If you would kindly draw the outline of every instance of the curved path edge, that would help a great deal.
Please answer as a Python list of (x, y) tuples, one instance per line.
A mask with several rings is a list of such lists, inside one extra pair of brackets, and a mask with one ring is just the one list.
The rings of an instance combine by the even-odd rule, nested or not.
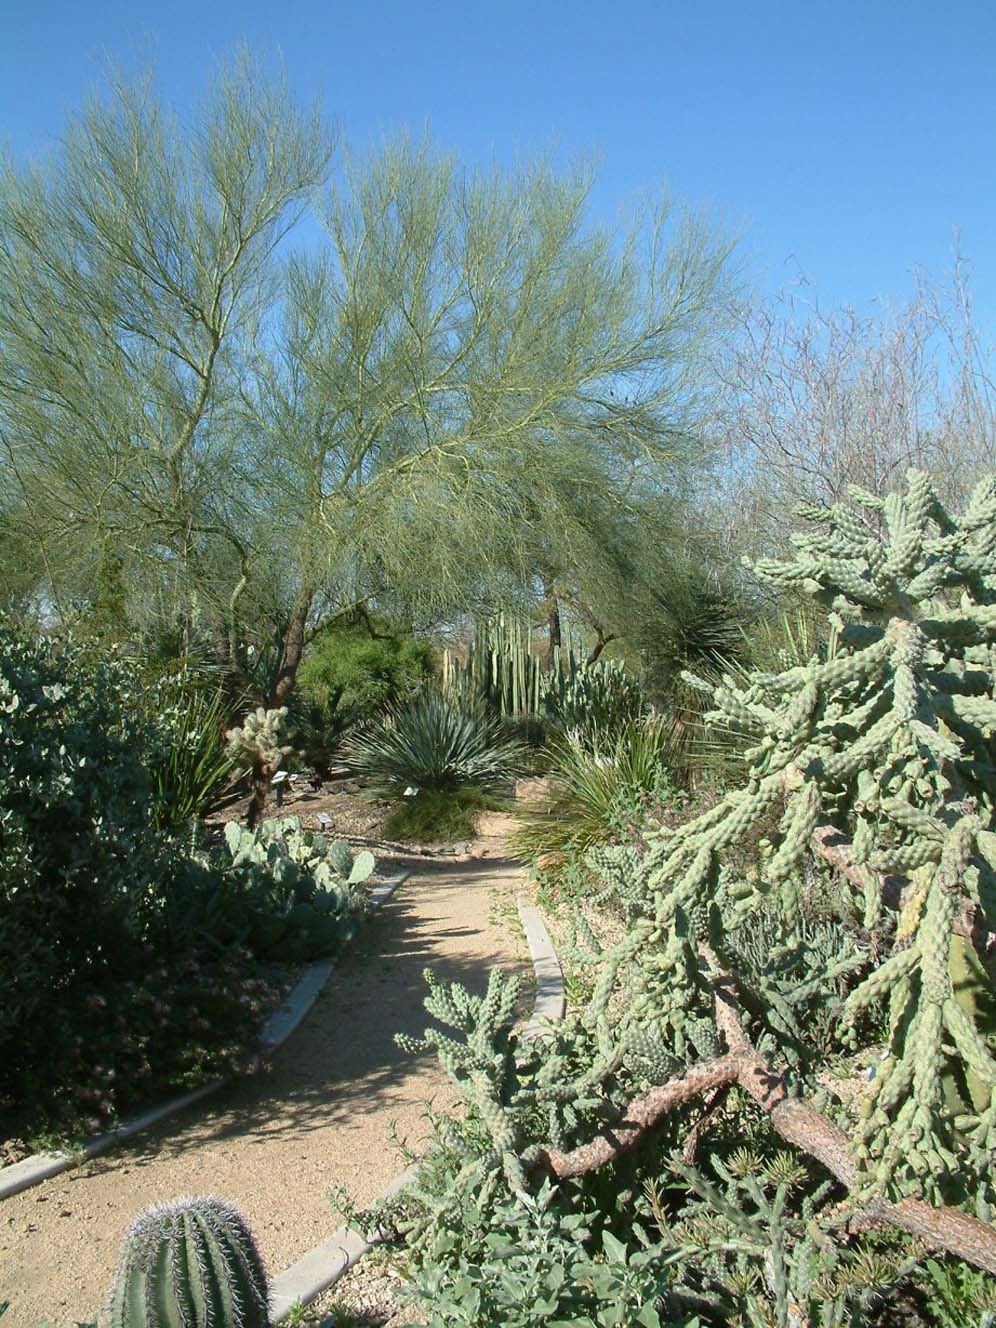
[[(115, 1145), (136, 1135), (216, 1091), (231, 1080), (220, 1077), (125, 1120), (112, 1130), (86, 1139), (77, 1149), (37, 1154), (0, 1169), (0, 1200), (15, 1195), (106, 1151)], [(268, 1020), (261, 1035), (262, 1045), (269, 1050), (277, 1048), (291, 1036), (312, 1008), (334, 969), (335, 960), (325, 960), (307, 966), (286, 1001)], [(411, 874), (411, 870), (405, 870), (386, 880), (369, 893), (367, 913), (377, 910)]]
[[(270, 1323), (276, 1324), (286, 1319), (296, 1307), (309, 1305), (345, 1275), (376, 1244), (344, 1225), (272, 1281), (270, 1296)], [(521, 1034), (523, 1040), (542, 1036), (550, 1022), (559, 1022), (565, 1014), (565, 992), (561, 964), (540, 912), (524, 895), (519, 895), (517, 905), (536, 976), (536, 994), (531, 1018)], [(393, 1180), (374, 1203), (390, 1198), (414, 1179), (418, 1166), (417, 1161)]]

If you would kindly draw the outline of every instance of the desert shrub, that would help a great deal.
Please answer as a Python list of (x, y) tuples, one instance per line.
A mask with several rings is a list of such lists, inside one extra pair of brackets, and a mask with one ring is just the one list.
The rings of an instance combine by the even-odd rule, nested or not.
[(435, 670), (432, 647), (383, 616), (365, 615), (352, 620), (333, 623), (320, 632), (310, 644), (298, 674), (298, 684), (303, 696), (323, 708), (333, 720), (337, 714), (352, 716), (354, 722), (368, 719), (384, 707), (395, 704), (426, 682)]
[(928, 1310), (944, 1328), (991, 1328), (996, 1321), (996, 1278), (987, 1277), (962, 1261), (950, 1258), (945, 1260), (927, 1259), (924, 1271), (924, 1283)]
[(58, 1128), (79, 1128), (91, 1133), (108, 1127), (121, 1113), (170, 1090), (188, 1090), (216, 1078), (257, 1073), (266, 1064), (258, 1049), (262, 1025), (287, 991), (260, 975), (252, 954), (232, 946), (224, 955), (206, 956), (191, 952), (183, 959), (169, 953), (164, 964), (152, 946), (143, 949), (135, 963), (88, 992), (80, 1009), (66, 1010), (59, 1034), (59, 1081), (44, 1083), (31, 1074), (28, 1078), (47, 1094), (42, 1118)]
[(745, 631), (757, 615), (757, 606), (742, 587), (717, 575), (713, 569), (690, 561), (674, 565), (665, 585), (644, 607), (633, 635), (640, 654), (644, 680), (650, 692), (663, 703), (682, 692), (681, 677), (684, 671), (711, 674), (747, 658)]
[(83, 666), (76, 646), (27, 641), (4, 631), (0, 636), (0, 989), (0, 1063), (7, 1090), (55, 1074), (63, 1013), (106, 983), (109, 973), (135, 956), (135, 913), (147, 892), (156, 890), (168, 867), (166, 846), (150, 829), (149, 810), (153, 794), (145, 759), (148, 735), (140, 719), (125, 712), (119, 703), (119, 678), (112, 664)]
[[(262, 1026), (264, 1004), (228, 1010), (217, 989), (189, 1019), (170, 975), (197, 957), (188, 937), (169, 925), (170, 897), (209, 889), (214, 876), (155, 824), (152, 770), (161, 747), (147, 711), (135, 701), (133, 672), (114, 657), (96, 660), (71, 641), (27, 640), (5, 631), (0, 640), (0, 1106), (37, 1119), (68, 1120), (74, 1113), (92, 1116), (94, 1100), (116, 1106), (120, 1084), (126, 1094), (141, 1080), (142, 1046), (155, 1038), (155, 1077), (187, 1082), (196, 1071), (210, 1075), (242, 1054)], [(167, 970), (155, 994), (161, 1009), (151, 1010), (137, 996), (150, 972), (161, 965)], [(243, 980), (251, 980), (246, 962), (231, 958)]]
[(280, 821), (257, 836), (232, 829), (227, 850), (209, 853), (164, 831), (156, 814), (156, 774), (173, 718), (153, 715), (132, 668), (113, 655), (101, 658), (70, 641), (30, 640), (2, 631), (0, 644), (0, 1113), (13, 1126), (102, 1122), (143, 1095), (254, 1065), (255, 1047), (273, 996), (259, 975), (258, 960), (278, 955), (292, 960), (335, 951), (352, 933), (363, 907), (357, 886), (374, 868), (370, 854), (353, 855)]
[(671, 770), (672, 740), (669, 724), (656, 718), (630, 723), (596, 746), (576, 735), (551, 746), (548, 773), (552, 789), (541, 805), (522, 813), (511, 844), (515, 852), (530, 862), (546, 854), (582, 853), (594, 845), (642, 834), (647, 823), (658, 820), (683, 797)]
[(407, 786), (438, 792), (470, 787), (490, 790), (517, 771), (525, 758), (520, 744), (504, 736), (500, 721), (480, 704), (453, 693), (429, 687), (407, 703), (392, 708), (365, 732), (351, 739), (345, 756), (354, 771), (373, 780), (378, 791), (389, 797), (402, 797)]
[(407, 842), (423, 843), (432, 842), (451, 843), (471, 838), (474, 832), (477, 814), (484, 810), (503, 810), (507, 803), (486, 793), (475, 785), (451, 790), (420, 789), (414, 796), (402, 798), (386, 818), (383, 831), (387, 838)]

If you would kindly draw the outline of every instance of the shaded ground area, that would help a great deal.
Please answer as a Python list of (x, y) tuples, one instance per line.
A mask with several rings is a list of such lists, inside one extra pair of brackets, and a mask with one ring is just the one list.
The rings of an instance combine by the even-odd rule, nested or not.
[(431, 1057), (413, 1058), (396, 1048), (394, 1033), (419, 1034), (425, 1026), (423, 969), (430, 965), (440, 978), (483, 990), (488, 968), (495, 964), (530, 971), (510, 900), (520, 872), (511, 864), (436, 864), (408, 880), (370, 924), (355, 950), (342, 959), (322, 997), (299, 1031), (275, 1054), (272, 1073), (235, 1085), (99, 1159), (0, 1203), (0, 1298), (12, 1301), (2, 1328), (35, 1328), (45, 1318), (53, 1328), (95, 1317), (112, 1279), (120, 1238), (132, 1217), (150, 1203), (192, 1193), (216, 1192), (234, 1202), (249, 1220), (271, 1273), (278, 1273), (327, 1236), (337, 1223), (326, 1199), (331, 1188), (346, 1186), (361, 1204), (372, 1200), (404, 1166), (391, 1142), (393, 1129), (413, 1144), (423, 1135), (423, 1104), (430, 1095), (438, 1107), (454, 1103), (456, 1094)]

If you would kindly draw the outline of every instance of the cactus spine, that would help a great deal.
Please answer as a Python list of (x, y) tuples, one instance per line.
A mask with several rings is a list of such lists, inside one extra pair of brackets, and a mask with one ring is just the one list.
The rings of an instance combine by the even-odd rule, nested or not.
[(216, 1197), (204, 1196), (155, 1205), (138, 1216), (123, 1241), (117, 1278), (108, 1306), (106, 1321), (110, 1328), (223, 1328), (267, 1328), (269, 1322), (267, 1277), (249, 1228), (234, 1207)]

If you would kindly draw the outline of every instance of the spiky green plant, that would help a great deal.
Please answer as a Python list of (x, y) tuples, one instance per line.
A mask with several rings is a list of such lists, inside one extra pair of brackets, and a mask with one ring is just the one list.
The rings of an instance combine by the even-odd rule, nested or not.
[(449, 651), (444, 652), (442, 674), (443, 690), (461, 692), (467, 697), (480, 699), (504, 718), (511, 719), (542, 715), (543, 694), (548, 683), (548, 673), (558, 674), (565, 668), (572, 668), (576, 660), (575, 649), (569, 641), (566, 650), (558, 648), (554, 653), (551, 670), (545, 669), (543, 659), (532, 649), (531, 628), (528, 623), (500, 616), (477, 624), (474, 636), (468, 645), (463, 659)]
[(208, 694), (166, 682), (157, 687), (154, 698), (161, 706), (158, 726), (163, 737), (160, 753), (149, 769), (155, 793), (154, 815), (158, 823), (169, 828), (180, 828), (211, 810), (237, 771), (236, 759), (227, 747), (224, 733), (225, 707), (221, 693)]
[(595, 748), (582, 737), (566, 737), (551, 748), (550, 794), (536, 807), (521, 813), (511, 846), (517, 854), (531, 861), (544, 854), (582, 851), (617, 837), (646, 821), (649, 815), (678, 799), (678, 790), (672, 774), (672, 726), (660, 719), (630, 723)]
[(228, 756), (234, 761), (257, 764), (265, 771), (272, 773), (278, 769), (285, 755), (289, 754), (291, 748), (280, 741), (288, 713), (288, 708), (284, 706), (276, 709), (267, 709), (260, 707), (246, 716), (241, 726), (230, 729), (226, 735)]
[(640, 686), (618, 661), (597, 662), (551, 677), (544, 694), (545, 711), (562, 732), (576, 733), (592, 750), (635, 725), (646, 709), (646, 702)]
[[(830, 649), (800, 662), (722, 680), (711, 692), (713, 717), (752, 733), (743, 785), (680, 827), (650, 830), (641, 851), (631, 843), (594, 853), (618, 889), (624, 931), (578, 909), (569, 960), (591, 974), (590, 995), (544, 1038), (526, 1046), (456, 990), (432, 1010), (455, 1031), (436, 1041), (442, 1063), (464, 1088), (467, 1117), (437, 1130), (429, 1162), (401, 1217), (423, 1284), (444, 1287), (445, 1241), (459, 1248), (477, 1204), (498, 1236), (514, 1228), (506, 1198), (536, 1195), (552, 1173), (563, 1189), (553, 1215), (585, 1214), (587, 1235), (618, 1223), (633, 1224), (651, 1262), (674, 1271), (674, 1304), (700, 1306), (711, 1322), (790, 1328), (805, 1321), (831, 1328), (861, 1322), (875, 1297), (903, 1284), (924, 1259), (923, 1239), (991, 1275), (996, 1272), (992, 1165), (996, 1084), (996, 1026), (992, 1006), (993, 935), (996, 930), (996, 752), (996, 478), (980, 486), (958, 518), (944, 510), (925, 475), (911, 473), (906, 492), (882, 501), (856, 490), (852, 506), (808, 513), (818, 529), (797, 538), (795, 558), (760, 568), (776, 585), (795, 585), (830, 611)], [(650, 1179), (658, 1188), (662, 1252), (632, 1194)], [(842, 1224), (855, 1216), (888, 1226), (868, 1241), (842, 1238)]]
[(155, 1205), (138, 1216), (124, 1238), (116, 1281), (105, 1314), (108, 1328), (258, 1328), (268, 1328), (268, 1287), (265, 1269), (248, 1226), (234, 1207), (210, 1195)]
[(346, 760), (353, 769), (375, 781), (377, 789), (388, 796), (402, 796), (407, 787), (443, 791), (472, 786), (490, 790), (519, 769), (525, 756), (520, 744), (503, 737), (499, 720), (477, 703), (450, 692), (428, 688), (407, 704), (389, 710), (374, 727), (359, 735), (347, 745)]

